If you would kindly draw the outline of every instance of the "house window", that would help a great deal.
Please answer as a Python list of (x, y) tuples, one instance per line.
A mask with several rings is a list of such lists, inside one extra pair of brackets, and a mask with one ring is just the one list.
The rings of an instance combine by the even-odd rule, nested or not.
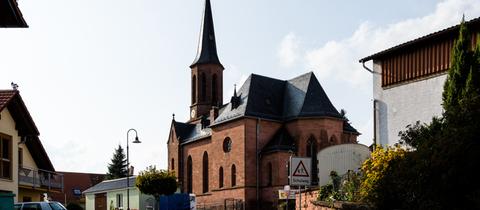
[(232, 187), (236, 186), (236, 168), (234, 164), (233, 164), (231, 168), (231, 183)]
[(187, 163), (187, 191), (188, 193), (192, 193), (193, 192), (192, 189), (192, 180), (193, 182), (192, 175), (192, 160), (191, 156), (188, 156)]
[(220, 167), (219, 172), (219, 188), (223, 188), (224, 186), (224, 176), (223, 167)]
[(11, 144), (12, 140), (11, 136), (10, 136), (0, 133), (0, 178), (7, 179), (12, 179), (12, 148)]
[(23, 165), (23, 150), (22, 148), (18, 148), (18, 162), (20, 167), (24, 166)]
[(123, 194), (116, 194), (116, 205), (118, 209), (123, 209)]
[(203, 165), (203, 169), (202, 171), (203, 177), (203, 193), (205, 193), (209, 191), (209, 182), (208, 161), (208, 155), (206, 151), (205, 150), (203, 157), (203, 162), (202, 160)]

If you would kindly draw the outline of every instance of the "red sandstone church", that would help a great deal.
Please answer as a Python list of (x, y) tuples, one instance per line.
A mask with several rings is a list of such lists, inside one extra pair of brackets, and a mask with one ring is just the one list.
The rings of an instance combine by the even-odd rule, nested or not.
[[(196, 194), (197, 204), (204, 206), (222, 206), (229, 202), (245, 203), (247, 209), (254, 209), (259, 206), (268, 209), (276, 203), (279, 189), (288, 184), (286, 163), (291, 155), (312, 157), (312, 165), (317, 165), (316, 154), (322, 149), (331, 145), (347, 143), (355, 143), (359, 134), (336, 109), (332, 104), (314, 74), (310, 72), (289, 80), (282, 80), (251, 74), (238, 91), (234, 91), (230, 101), (223, 103), (223, 66), (220, 62), (217, 53), (210, 1), (206, 0), (200, 37), (196, 58), (191, 66), (191, 93), (190, 120), (186, 122), (178, 122), (173, 119), (168, 140), (168, 154), (169, 170), (175, 172), (179, 181), (181, 191)], [(312, 179), (313, 186), (318, 179), (315, 175)]]

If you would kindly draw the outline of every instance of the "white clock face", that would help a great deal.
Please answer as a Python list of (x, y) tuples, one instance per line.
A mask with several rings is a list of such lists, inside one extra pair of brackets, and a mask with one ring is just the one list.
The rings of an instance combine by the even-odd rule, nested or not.
[(195, 117), (195, 113), (196, 113), (194, 109), (192, 109), (191, 112), (191, 118), (194, 118)]

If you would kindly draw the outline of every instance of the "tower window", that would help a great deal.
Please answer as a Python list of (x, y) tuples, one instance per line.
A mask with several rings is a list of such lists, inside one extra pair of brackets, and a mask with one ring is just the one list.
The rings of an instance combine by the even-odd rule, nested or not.
[(203, 103), (206, 99), (206, 78), (204, 73), (201, 73), (201, 80), (200, 87), (201, 91), (200, 89), (201, 93), (201, 100)]
[(217, 81), (217, 76), (215, 73), (212, 77), (212, 104), (216, 106), (218, 105), (217, 102), (218, 102), (218, 98)]
[(171, 162), (171, 170), (174, 170), (175, 168), (174, 164), (174, 160), (172, 157)]
[(197, 86), (196, 75), (194, 75), (192, 79), (192, 104), (195, 104), (196, 102), (196, 90)]
[(273, 176), (272, 169), (273, 171), (272, 164), (273, 163), (269, 162), (267, 167), (268, 173), (268, 177), (267, 186), (272, 186)]

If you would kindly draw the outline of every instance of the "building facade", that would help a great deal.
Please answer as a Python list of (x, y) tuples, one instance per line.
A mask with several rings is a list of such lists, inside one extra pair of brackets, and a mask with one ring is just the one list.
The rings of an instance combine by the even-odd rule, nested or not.
[[(83, 192), (86, 201), (85, 210), (106, 210), (113, 209), (118, 210), (123, 209), (127, 209), (127, 178), (119, 178), (121, 179), (107, 180), (103, 181), (92, 187), (87, 189)], [(153, 210), (155, 200), (153, 196), (144, 194), (139, 191), (135, 186), (136, 177), (130, 177), (129, 182), (129, 206), (131, 210)]]
[(39, 138), (39, 133), (20, 95), (18, 90), (0, 90), (0, 189), (0, 193), (12, 193), (16, 195), (14, 201), (41, 201), (43, 193), (56, 192), (61, 192), (63, 189), (63, 175), (56, 172)]
[[(414, 124), (418, 121), (429, 124), (434, 116), (441, 116), (443, 111), (442, 106), (442, 97), (443, 87), (447, 76), (447, 72), (451, 65), (451, 53), (454, 41), (458, 37), (459, 29), (459, 24), (452, 27), (427, 35), (380, 52), (360, 60), (361, 64), (373, 60), (373, 69), (366, 69), (373, 73), (374, 121), (374, 137), (376, 143), (384, 145), (392, 145), (399, 142), (399, 132), (406, 130), (406, 126), (410, 124)], [(480, 31), (480, 17), (469, 21), (466, 24), (471, 33), (472, 40), (471, 47), (475, 46), (477, 42), (477, 36)]]
[[(316, 153), (327, 146), (346, 143), (356, 143), (356, 139), (359, 134), (337, 110), (332, 104), (314, 74), (307, 73), (289, 80), (282, 80), (251, 74), (242, 86), (232, 94), (230, 101), (223, 103), (223, 66), (218, 57), (216, 45), (210, 1), (206, 0), (197, 55), (191, 67), (191, 94), (190, 119), (186, 122), (172, 121), (167, 142), (169, 169), (177, 175), (181, 191), (196, 194), (197, 205), (209, 207), (242, 204), (248, 209), (275, 207), (279, 190), (288, 184), (287, 161), (291, 155), (310, 157), (316, 166)], [(319, 180), (314, 175), (312, 179), (313, 187)]]
[(91, 187), (101, 182), (105, 179), (106, 175), (104, 174), (83, 173), (73, 172), (65, 172), (61, 171), (60, 173), (64, 176), (64, 188), (63, 192), (52, 193), (49, 195), (53, 201), (57, 201), (62, 203), (66, 206), (71, 203), (74, 203), (79, 205), (85, 209), (85, 203), (86, 203), (84, 194), (82, 192)]

